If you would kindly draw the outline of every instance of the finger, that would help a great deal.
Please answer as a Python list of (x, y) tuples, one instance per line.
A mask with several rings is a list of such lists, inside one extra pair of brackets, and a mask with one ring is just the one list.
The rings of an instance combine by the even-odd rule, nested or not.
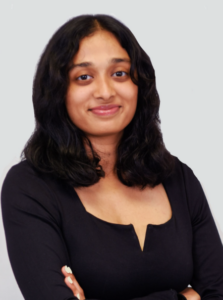
[(69, 288), (73, 291), (74, 295), (81, 300), (85, 299), (85, 296), (83, 290), (77, 281), (75, 277), (72, 272), (72, 270), (67, 266), (63, 266), (61, 270), (63, 274), (65, 277), (65, 282)]
[(75, 284), (75, 281), (73, 281), (71, 276), (67, 276), (69, 277), (65, 277), (65, 282), (67, 285), (72, 291), (74, 296), (75, 296), (80, 300), (84, 300), (85, 298), (84, 292), (83, 291), (78, 284), (78, 288)]
[(65, 277), (66, 279), (66, 277), (70, 277), (71, 278), (70, 282), (72, 279), (72, 282), (77, 289), (79, 289), (77, 290), (81, 292), (82, 289), (76, 279), (72, 272), (71, 268), (67, 266), (63, 266), (61, 270), (62, 272)]
[(62, 272), (65, 277), (70, 276), (68, 275), (72, 274), (72, 271), (70, 267), (66, 265), (67, 266), (63, 266), (61, 269)]
[(74, 284), (74, 282), (70, 276), (64, 278), (66, 279), (64, 280), (66, 284), (71, 290), (72, 291), (74, 296), (76, 296), (79, 300), (80, 298), (80, 294), (78, 289)]

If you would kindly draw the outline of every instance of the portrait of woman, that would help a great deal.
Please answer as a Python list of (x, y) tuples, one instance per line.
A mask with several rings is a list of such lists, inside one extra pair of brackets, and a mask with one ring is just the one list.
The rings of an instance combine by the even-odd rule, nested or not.
[(1, 193), (2, 214), (8, 252), (14, 275), (25, 300), (70, 300), (74, 299), (125, 300), (223, 299), (223, 252), (222, 243), (206, 197), (199, 181), (190, 167), (168, 151), (163, 141), (159, 115), (160, 99), (156, 86), (155, 71), (149, 56), (142, 48), (129, 28), (116, 18), (105, 14), (75, 16), (60, 27), (48, 42), (39, 60), (33, 83), (33, 103), (35, 119), (35, 129), (24, 148), (21, 161), (10, 169), (5, 177)]

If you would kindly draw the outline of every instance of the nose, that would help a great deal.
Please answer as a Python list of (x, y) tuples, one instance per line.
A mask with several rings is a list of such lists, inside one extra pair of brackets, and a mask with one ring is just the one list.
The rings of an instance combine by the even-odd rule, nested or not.
[(104, 77), (99, 77), (95, 83), (94, 97), (98, 99), (108, 100), (113, 97), (115, 96), (115, 89), (112, 80), (108, 78)]

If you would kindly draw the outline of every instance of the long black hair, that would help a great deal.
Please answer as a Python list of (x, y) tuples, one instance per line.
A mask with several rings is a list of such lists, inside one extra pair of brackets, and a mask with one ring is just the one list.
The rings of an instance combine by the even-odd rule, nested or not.
[[(150, 58), (140, 46), (131, 31), (121, 22), (113, 17), (106, 15), (99, 14), (95, 15), (81, 15), (70, 20), (57, 30), (48, 43), (39, 61), (33, 84), (33, 101), (36, 124), (34, 132), (28, 141), (21, 155), (22, 159), (26, 159), (39, 171), (50, 174), (65, 181), (74, 187), (87, 186), (93, 185), (106, 175), (100, 165), (100, 157), (93, 148), (90, 141), (80, 129), (72, 123), (68, 115), (65, 104), (65, 98), (69, 82), (68, 73), (70, 65), (74, 56), (78, 52), (80, 42), (83, 38), (92, 34), (98, 30), (106, 30), (114, 34), (122, 46), (127, 52), (131, 60), (130, 76), (133, 82), (138, 85), (138, 96), (136, 112), (132, 120), (125, 129), (117, 150), (117, 161), (115, 166), (119, 180), (127, 186), (138, 186), (142, 188), (149, 186), (154, 186), (164, 181), (171, 173), (173, 169), (174, 159), (165, 147), (160, 128), (159, 110), (160, 102), (155, 82), (155, 73)], [(85, 140), (88, 144), (92, 153), (91, 159), (87, 154), (84, 145)]]

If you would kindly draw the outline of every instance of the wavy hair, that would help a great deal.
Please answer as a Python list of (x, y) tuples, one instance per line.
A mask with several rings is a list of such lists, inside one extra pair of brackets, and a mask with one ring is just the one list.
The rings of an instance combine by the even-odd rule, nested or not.
[[(66, 182), (73, 187), (88, 186), (93, 185), (106, 175), (100, 163), (100, 157), (93, 148), (91, 142), (79, 128), (73, 124), (68, 115), (65, 104), (65, 99), (69, 81), (68, 73), (71, 62), (78, 50), (80, 41), (98, 30), (105, 30), (113, 33), (128, 54), (131, 60), (130, 76), (132, 80), (138, 87), (137, 107), (134, 117), (125, 129), (117, 150), (117, 160), (115, 166), (119, 180), (126, 186), (138, 186), (142, 189), (149, 185), (153, 187), (162, 182), (172, 173), (174, 165), (174, 158), (165, 148), (160, 127), (159, 109), (160, 101), (156, 87), (155, 74), (150, 58), (140, 46), (131, 31), (121, 22), (113, 17), (106, 15), (99, 14), (95, 15), (82, 15), (71, 19), (56, 31), (48, 43), (39, 60), (33, 84), (33, 101), (36, 124), (34, 131), (24, 148), (21, 157), (29, 162), (39, 171), (50, 174)], [(89, 146), (92, 154), (90, 159), (83, 144), (85, 140)], [(134, 75), (136, 70), (137, 79)]]

